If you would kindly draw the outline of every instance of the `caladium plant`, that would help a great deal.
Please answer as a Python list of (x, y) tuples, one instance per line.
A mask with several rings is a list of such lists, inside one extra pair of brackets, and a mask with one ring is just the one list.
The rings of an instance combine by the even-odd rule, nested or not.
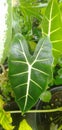
[(55, 65), (57, 63), (58, 59), (62, 53), (62, 25), (60, 13), (59, 5), (57, 1), (58, 0), (50, 0), (45, 12), (45, 14), (43, 18), (42, 25), (42, 30), (43, 36), (48, 36), (50, 38), (53, 48), (52, 47), (53, 51), (53, 52), (55, 60)]
[(39, 97), (43, 91), (44, 92), (47, 89), (48, 85), (48, 84), (52, 78), (52, 66), (53, 60), (52, 51), (52, 47), (50, 43), (50, 40), (47, 38), (49, 37), (41, 38), (36, 47), (35, 51), (33, 55), (31, 55), (29, 51), (27, 42), (24, 37), (20, 34), (19, 34), (15, 36), (13, 40), (12, 46), (10, 50), (9, 61), (9, 78), (12, 85), (12, 88), (15, 94), (16, 101), (19, 107), (23, 113), (27, 111), (36, 103), (39, 98)]

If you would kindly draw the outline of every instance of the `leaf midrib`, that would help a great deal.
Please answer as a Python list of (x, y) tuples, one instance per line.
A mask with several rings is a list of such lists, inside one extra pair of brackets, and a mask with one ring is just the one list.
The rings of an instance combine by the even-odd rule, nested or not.
[(51, 24), (52, 14), (53, 4), (53, 0), (52, 3), (50, 13), (49, 25), (48, 32), (48, 37), (50, 38)]
[(28, 97), (29, 93), (30, 82), (31, 76), (31, 65), (29, 65), (28, 68), (28, 77), (27, 84), (26, 97), (24, 108), (24, 111), (27, 104)]

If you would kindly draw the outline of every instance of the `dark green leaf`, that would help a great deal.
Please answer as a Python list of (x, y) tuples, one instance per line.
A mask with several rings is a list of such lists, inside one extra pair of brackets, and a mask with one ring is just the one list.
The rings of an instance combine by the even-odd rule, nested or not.
[(37, 45), (34, 53), (33, 56), (29, 54), (28, 46), (26, 41), (22, 35), (18, 34), (19, 35), (16, 35), (13, 41), (13, 42), (10, 53), (9, 60), (9, 75), (10, 81), (12, 85), (12, 88), (15, 94), (17, 105), (18, 103), (19, 107), (22, 111), (23, 112), (25, 112), (31, 108), (36, 102), (43, 91), (45, 91), (46, 88), (48, 83), (49, 83), (52, 77), (52, 64), (53, 60), (52, 55), (52, 48), (50, 42), (47, 37), (42, 39), (40, 39), (39, 43)]

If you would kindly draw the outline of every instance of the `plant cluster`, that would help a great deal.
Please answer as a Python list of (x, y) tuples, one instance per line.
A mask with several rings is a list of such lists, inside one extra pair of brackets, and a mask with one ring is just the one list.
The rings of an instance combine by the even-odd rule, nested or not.
[[(29, 110), (36, 104), (39, 99), (39, 98), (44, 101), (47, 102), (51, 99), (51, 95), (49, 90), (50, 86), (58, 85), (62, 85), (62, 13), (62, 1), (60, 0), (59, 1), (55, 0), (44, 1), (38, 0), (22, 0), (16, 1), (13, 0), (13, 7), (12, 5), (10, 1), (11, 0), (5, 0), (5, 2), (0, 1), (0, 7), (4, 8), (7, 11), (1, 15), (3, 15), (2, 20), (4, 20), (4, 25), (1, 25), (0, 34), (1, 39), (0, 40), (1, 47), (0, 48), (0, 67), (1, 65), (0, 72), (0, 121), (0, 125), (6, 130), (13, 130), (15, 126), (12, 126), (12, 120), (10, 112), (8, 112), (4, 110), (4, 106), (10, 101), (15, 98), (15, 100), (22, 114), (26, 113)], [(24, 119), (19, 127), (19, 130), (22, 129), (22, 125), (23, 123), (23, 127), (25, 123), (27, 129), (31, 130), (31, 128)], [(52, 129), (54, 126), (54, 124), (52, 124)], [(12, 33), (12, 38), (11, 35), (11, 31)]]

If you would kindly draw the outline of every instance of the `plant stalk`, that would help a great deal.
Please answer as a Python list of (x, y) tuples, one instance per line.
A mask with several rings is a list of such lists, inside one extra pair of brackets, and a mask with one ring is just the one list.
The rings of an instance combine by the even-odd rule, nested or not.
[[(62, 107), (58, 107), (60, 108), (51, 109), (45, 110), (30, 110), (25, 113), (48, 113), (60, 111), (61, 112), (62, 111)], [(14, 110), (16, 111), (7, 111), (12, 114), (15, 113), (22, 113), (22, 111), (18, 110)]]

